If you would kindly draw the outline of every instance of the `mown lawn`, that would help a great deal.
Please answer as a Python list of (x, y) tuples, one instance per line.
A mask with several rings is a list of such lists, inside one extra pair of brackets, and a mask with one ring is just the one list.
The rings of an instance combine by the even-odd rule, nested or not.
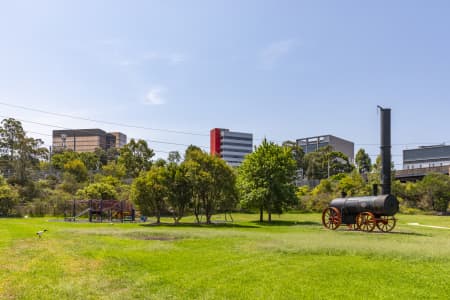
[[(101, 224), (49, 222), (47, 218), (27, 219), (0, 219), (0, 299), (450, 299), (450, 230), (410, 226), (410, 223), (450, 227), (450, 217), (398, 215), (399, 223), (394, 233), (390, 234), (353, 232), (343, 229), (333, 232), (322, 229), (319, 214), (287, 214), (275, 219), (275, 225), (262, 225), (254, 221), (258, 215), (234, 215), (234, 223), (200, 227), (187, 224), (180, 226), (143, 226), (139, 224)], [(41, 240), (36, 237), (35, 232), (44, 228), (50, 230)]]

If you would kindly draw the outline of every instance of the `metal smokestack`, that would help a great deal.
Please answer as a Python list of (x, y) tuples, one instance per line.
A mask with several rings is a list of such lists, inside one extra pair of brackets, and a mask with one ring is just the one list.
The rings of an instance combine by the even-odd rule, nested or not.
[(380, 110), (381, 114), (381, 147), (381, 175), (382, 195), (386, 195), (391, 194), (391, 160), (392, 162), (391, 153), (391, 109), (378, 106)]

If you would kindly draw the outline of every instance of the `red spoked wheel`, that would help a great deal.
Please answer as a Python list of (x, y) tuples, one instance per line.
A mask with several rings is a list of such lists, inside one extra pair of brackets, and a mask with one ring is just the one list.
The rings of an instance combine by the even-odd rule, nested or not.
[(374, 215), (372, 213), (368, 212), (365, 212), (361, 213), (357, 216), (356, 221), (357, 227), (361, 230), (367, 232), (371, 232), (375, 229), (376, 223), (376, 219)]
[(395, 228), (396, 224), (396, 219), (392, 216), (381, 216), (381, 217), (377, 219), (376, 225), (379, 230), (383, 232), (390, 232)]
[(339, 228), (341, 224), (341, 215), (338, 209), (334, 207), (328, 207), (323, 211), (322, 218), (322, 222), (325, 228), (332, 230), (335, 230)]
[(348, 224), (347, 226), (349, 230), (353, 230), (356, 231), (360, 230), (357, 224)]

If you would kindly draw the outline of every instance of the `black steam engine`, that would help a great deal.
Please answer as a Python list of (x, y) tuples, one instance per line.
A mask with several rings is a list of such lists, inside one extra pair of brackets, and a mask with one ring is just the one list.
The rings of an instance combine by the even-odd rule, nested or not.
[(381, 112), (381, 152), (382, 168), (381, 173), (382, 195), (377, 195), (377, 188), (374, 188), (374, 196), (346, 198), (341, 198), (333, 200), (327, 208), (323, 211), (322, 218), (322, 222), (325, 227), (332, 230), (336, 230), (343, 224), (353, 229), (369, 232), (373, 231), (375, 227), (384, 232), (389, 232), (394, 229), (396, 222), (395, 215), (399, 209), (399, 204), (397, 198), (391, 194), (391, 110), (379, 107)]

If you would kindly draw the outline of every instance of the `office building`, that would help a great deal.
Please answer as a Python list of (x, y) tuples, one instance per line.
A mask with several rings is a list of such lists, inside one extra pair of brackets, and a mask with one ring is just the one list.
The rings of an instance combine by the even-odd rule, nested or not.
[(321, 148), (327, 146), (331, 146), (334, 151), (338, 151), (344, 153), (349, 159), (352, 163), (354, 160), (354, 143), (350, 141), (331, 135), (324, 135), (322, 136), (318, 136), (298, 139), (296, 140), (297, 144), (301, 147), (305, 153), (308, 153), (316, 151)]
[(93, 152), (99, 148), (105, 150), (112, 148), (119, 148), (126, 144), (126, 135), (120, 132), (108, 133), (100, 129), (75, 129), (71, 130), (53, 130), (53, 151), (58, 152), (56, 151), (70, 150), (78, 152)]
[(431, 168), (435, 167), (450, 166), (450, 145), (435, 145), (433, 146), (422, 146), (416, 149), (403, 150), (403, 169)]
[(227, 129), (214, 128), (210, 132), (210, 151), (212, 155), (218, 155), (224, 159), (230, 166), (239, 166), (243, 161), (245, 156), (253, 151), (253, 135), (249, 133), (233, 132)]
[(123, 147), (123, 146), (127, 144), (127, 136), (124, 134), (120, 132), (112, 132), (108, 134), (111, 135), (115, 137), (114, 139), (110, 139), (115, 143), (111, 144), (111, 147), (119, 148), (119, 149)]

